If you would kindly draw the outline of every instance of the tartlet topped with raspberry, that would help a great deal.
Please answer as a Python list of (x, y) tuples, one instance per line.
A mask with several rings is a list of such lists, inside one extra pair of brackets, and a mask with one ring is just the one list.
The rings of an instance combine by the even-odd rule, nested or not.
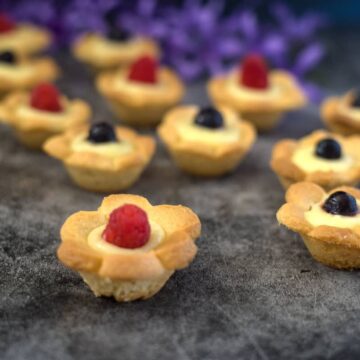
[(74, 126), (87, 123), (91, 113), (91, 109), (85, 101), (78, 99), (70, 99), (60, 92), (56, 86), (50, 83), (42, 83), (35, 87), (29, 92), (24, 91), (12, 93), (5, 98), (1, 106), (3, 113), (3, 120), (14, 129), (16, 135), (23, 144), (34, 149), (41, 149), (44, 142), (50, 137), (61, 133)]
[(59, 69), (55, 62), (51, 58), (47, 57), (28, 58), (18, 54), (12, 50), (6, 49), (0, 51), (0, 97), (10, 92), (16, 91), (27, 90), (43, 82), (52, 81), (58, 77), (59, 73)]
[(197, 106), (187, 105), (179, 106), (169, 111), (161, 124), (158, 128), (158, 132), (168, 149), (173, 159), (180, 168), (192, 174), (202, 176), (220, 176), (233, 170), (240, 163), (242, 159), (251, 148), (256, 138), (256, 131), (252, 124), (240, 118), (232, 109), (222, 106), (218, 108), (211, 106), (201, 108)]
[(75, 57), (79, 60), (89, 65), (94, 69), (98, 71), (113, 69), (119, 67), (128, 67), (131, 63), (144, 54), (148, 54), (154, 58), (158, 58), (160, 54), (160, 50), (155, 41), (145, 37), (139, 36), (132, 36), (128, 33), (112, 27), (112, 31), (106, 36), (95, 33), (88, 33), (81, 36), (74, 44), (72, 50)]
[(129, 301), (149, 298), (160, 290), (175, 270), (186, 268), (196, 255), (197, 249), (194, 241), (200, 234), (201, 226), (199, 218), (188, 208), (181, 206), (164, 205), (152, 206), (145, 198), (134, 195), (112, 195), (105, 198), (97, 211), (81, 211), (70, 216), (66, 221), (61, 230), (61, 236), (62, 242), (58, 250), (58, 257), (68, 267), (79, 272), (96, 296), (104, 296), (113, 297), (118, 301)]
[(101, 94), (105, 96), (114, 111), (122, 121), (130, 125), (139, 126), (153, 126), (160, 122), (165, 112), (178, 103), (184, 95), (184, 86), (182, 82), (175, 72), (166, 67), (161, 66), (156, 59), (148, 55), (144, 55), (135, 60), (129, 67), (111, 72), (100, 74), (97, 80), (97, 87)]
[(38, 53), (45, 49), (50, 45), (52, 37), (50, 32), (44, 28), (30, 24), (18, 23), (7, 14), (2, 12), (0, 15), (0, 52), (8, 50), (24, 56), (29, 56)]
[(306, 97), (291, 74), (285, 71), (277, 70), (269, 70), (264, 58), (256, 54), (250, 54), (243, 59), (236, 70), (229, 74), (215, 77), (208, 82), (208, 92), (214, 103), (218, 105), (225, 105), (231, 107), (244, 117), (250, 121), (260, 130), (268, 130), (274, 127), (279, 121), (284, 112), (302, 107), (306, 102)]
[(90, 125), (84, 125), (71, 128), (66, 133), (50, 138), (44, 145), (44, 151), (53, 157), (61, 161), (65, 167), (73, 181), (79, 186), (87, 190), (99, 192), (111, 193), (115, 193), (128, 188), (138, 179), (151, 160), (154, 153), (156, 144), (152, 137), (139, 135), (133, 130), (123, 127), (115, 127), (108, 123), (104, 122), (100, 122)]

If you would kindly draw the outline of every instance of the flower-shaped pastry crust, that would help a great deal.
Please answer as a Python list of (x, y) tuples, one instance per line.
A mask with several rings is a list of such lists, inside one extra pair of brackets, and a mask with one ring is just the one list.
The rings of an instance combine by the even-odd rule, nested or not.
[(337, 97), (336, 96), (327, 98), (323, 103), (321, 107), (321, 113), (324, 123), (333, 131), (345, 135), (360, 134), (360, 108), (356, 108), (351, 106), (352, 103), (356, 95), (354, 91), (351, 91), (344, 95), (345, 96)]
[[(356, 224), (350, 228), (336, 226), (336, 221), (341, 221), (342, 216), (338, 215), (325, 214), (334, 218), (333, 226), (327, 224), (314, 226), (306, 219), (306, 213), (314, 207), (322, 204), (331, 193), (327, 194), (320, 186), (310, 182), (301, 182), (291, 186), (286, 193), (286, 203), (281, 207), (277, 213), (277, 218), (279, 222), (295, 232), (299, 233), (302, 237), (308, 249), (314, 258), (320, 262), (332, 267), (348, 269), (356, 268), (360, 268), (360, 218), (358, 225)], [(332, 193), (339, 191), (344, 191), (355, 197), (356, 201), (360, 202), (360, 190), (351, 187), (343, 186), (330, 191)]]
[(234, 74), (217, 76), (211, 79), (208, 84), (208, 92), (214, 103), (218, 105), (225, 105), (234, 109), (246, 119), (252, 122), (260, 130), (268, 130), (275, 126), (280, 119), (283, 112), (296, 109), (304, 106), (307, 100), (305, 96), (290, 73), (284, 71), (274, 70), (269, 75), (270, 89), (265, 91), (258, 91), (247, 88), (238, 84)]
[(113, 68), (120, 66), (127, 66), (140, 56), (146, 54), (156, 57), (159, 57), (160, 53), (158, 46), (153, 40), (141, 37), (137, 37), (124, 42), (112, 41), (98, 34), (90, 33), (79, 38), (74, 44), (73, 49), (74, 56), (79, 60), (88, 64), (96, 70), (103, 70)]
[(41, 58), (36, 58), (28, 60), (20, 59), (18, 63), (13, 65), (0, 64), (0, 94), (4, 95), (9, 92), (13, 91), (30, 89), (36, 85), (45, 82), (55, 80), (59, 74), (59, 69), (55, 62), (50, 58), (45, 57)]
[(152, 137), (139, 135), (134, 131), (125, 127), (115, 127), (117, 138), (128, 143), (133, 147), (132, 151), (120, 156), (108, 156), (98, 153), (86, 150), (82, 151), (74, 151), (72, 146), (75, 140), (83, 134), (87, 134), (89, 130), (89, 126), (80, 126), (72, 129), (61, 135), (49, 139), (44, 145), (44, 149), (49, 155), (61, 160), (76, 184), (90, 191), (108, 192), (116, 192), (129, 187), (138, 179), (146, 165), (150, 162), (155, 150), (155, 142)]
[(63, 111), (55, 113), (36, 109), (30, 106), (30, 94), (27, 92), (14, 92), (5, 98), (0, 107), (0, 111), (3, 121), (14, 129), (16, 135), (23, 144), (33, 149), (41, 149), (44, 142), (50, 137), (62, 133), (74, 126), (86, 124), (91, 114), (91, 110), (87, 103), (79, 99), (70, 100), (63, 96), (61, 100)]
[(114, 111), (122, 121), (131, 125), (140, 126), (153, 126), (160, 122), (165, 112), (178, 103), (184, 95), (184, 87), (182, 82), (176, 74), (170, 69), (162, 66), (158, 71), (158, 83), (154, 84), (146, 84), (127, 80), (128, 69), (124, 69), (100, 74), (97, 80), (97, 87), (100, 92), (108, 100)]
[(224, 119), (226, 125), (227, 120), (231, 120), (234, 130), (238, 132), (239, 136), (238, 140), (230, 142), (208, 143), (203, 142), (200, 134), (199, 141), (185, 139), (181, 137), (178, 130), (178, 126), (190, 119), (192, 121), (199, 109), (197, 106), (188, 105), (175, 108), (167, 113), (162, 123), (158, 128), (158, 132), (178, 166), (189, 173), (202, 176), (216, 176), (221, 175), (234, 169), (250, 149), (256, 138), (256, 132), (253, 126), (249, 123), (240, 119), (231, 109), (222, 106), (218, 108)]
[(18, 24), (15, 29), (12, 30), (5, 33), (0, 34), (0, 51), (6, 51), (10, 50), (22, 55), (28, 56), (39, 52), (46, 48), (50, 45), (52, 37), (50, 32), (44, 28), (40, 28), (40, 27), (29, 24)]
[[(67, 219), (61, 230), (61, 236), (62, 242), (58, 250), (58, 257), (65, 265), (81, 273), (90, 286), (97, 295), (113, 296), (119, 301), (127, 301), (139, 298), (147, 298), (158, 292), (175, 270), (185, 268), (193, 259), (197, 251), (194, 241), (200, 234), (201, 226), (199, 219), (188, 207), (167, 205), (153, 206), (144, 198), (134, 195), (112, 195), (104, 199), (98, 211), (82, 211), (74, 214)], [(111, 253), (98, 251), (92, 248), (88, 242), (89, 234), (96, 228), (106, 224), (112, 211), (125, 204), (134, 204), (146, 212), (150, 221), (154, 222), (160, 226), (164, 233), (162, 241), (155, 247), (145, 251), (140, 249)], [(107, 280), (107, 286), (103, 285)]]
[[(281, 140), (274, 146), (270, 163), (271, 167), (278, 177), (285, 189), (294, 183), (302, 181), (308, 181), (316, 183), (328, 190), (341, 185), (355, 185), (360, 179), (360, 155), (358, 150), (360, 145), (360, 138), (356, 136), (345, 138), (339, 135), (329, 133), (322, 130), (318, 130), (299, 140), (285, 139)], [(341, 169), (306, 171), (298, 166), (294, 161), (294, 154), (300, 149), (311, 149), (315, 154), (315, 146), (320, 140), (331, 137), (340, 143), (349, 165)], [(305, 163), (312, 160), (304, 159)], [(324, 159), (323, 162), (330, 162)]]

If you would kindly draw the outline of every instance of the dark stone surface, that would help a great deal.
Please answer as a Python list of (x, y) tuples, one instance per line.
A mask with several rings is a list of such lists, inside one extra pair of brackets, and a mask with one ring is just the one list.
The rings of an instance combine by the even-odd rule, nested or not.
[[(59, 243), (59, 230), (66, 217), (78, 210), (97, 208), (103, 196), (86, 192), (74, 186), (59, 163), (43, 154), (28, 151), (16, 143), (7, 127), (0, 127), (0, 287), (0, 358), (5, 360), (30, 359), (177, 359), (355, 359), (360, 357), (360, 327), (359, 272), (337, 271), (323, 266), (312, 260), (299, 237), (278, 226), (274, 214), (283, 201), (283, 191), (268, 166), (271, 149), (275, 141), (285, 136), (300, 137), (321, 125), (315, 108), (309, 108), (287, 116), (282, 125), (269, 135), (261, 136), (250, 154), (233, 175), (215, 180), (200, 180), (182, 173), (174, 167), (160, 143), (154, 160), (139, 181), (129, 192), (144, 195), (154, 203), (181, 203), (194, 209), (201, 217), (203, 227), (198, 256), (189, 268), (176, 273), (161, 292), (148, 301), (119, 304), (110, 299), (96, 299), (76, 273), (64, 268), (56, 259), (55, 250)], [(90, 101), (95, 111), (94, 119), (101, 120), (112, 118), (103, 101), (95, 92), (91, 79), (82, 68), (66, 57), (63, 61), (65, 77), (60, 82), (61, 88), (73, 96), (80, 96)], [(196, 99), (205, 104), (203, 87), (194, 85), (189, 91), (187, 101)], [(353, 84), (340, 83), (339, 89)]]

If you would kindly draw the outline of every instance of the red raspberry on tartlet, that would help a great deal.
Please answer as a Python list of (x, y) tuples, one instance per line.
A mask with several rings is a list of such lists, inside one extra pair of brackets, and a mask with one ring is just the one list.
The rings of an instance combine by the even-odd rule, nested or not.
[(11, 31), (15, 29), (16, 28), (16, 24), (14, 20), (5, 13), (0, 13), (0, 33), (3, 33)]
[(62, 106), (60, 100), (60, 93), (57, 88), (53, 84), (49, 83), (44, 83), (37, 86), (33, 89), (31, 93), (30, 104), (33, 108), (45, 111), (54, 112), (58, 112), (62, 111)]
[(150, 56), (142, 56), (133, 63), (130, 68), (128, 76), (128, 80), (133, 81), (152, 84), (157, 82), (157, 76), (158, 64), (157, 60)]
[(146, 212), (137, 206), (130, 204), (126, 204), (112, 211), (110, 215), (109, 221), (103, 233), (103, 236), (106, 241), (112, 244), (120, 247), (132, 249), (144, 246), (149, 241), (151, 229)]
[(267, 65), (263, 57), (259, 55), (255, 54), (251, 54), (246, 56), (239, 68), (239, 80), (241, 84), (247, 87), (255, 89), (266, 89), (268, 86), (268, 70)]

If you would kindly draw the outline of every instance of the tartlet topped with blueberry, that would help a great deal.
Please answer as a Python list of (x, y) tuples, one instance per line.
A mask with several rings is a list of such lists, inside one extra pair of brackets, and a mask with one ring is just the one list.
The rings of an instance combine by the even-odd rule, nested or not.
[(188, 208), (181, 206), (165, 205), (153, 206), (144, 198), (140, 196), (123, 194), (106, 197), (97, 211), (81, 211), (70, 216), (66, 221), (61, 230), (61, 244), (57, 252), (59, 259), (68, 267), (79, 272), (96, 296), (103, 296), (114, 297), (118, 302), (140, 299), (146, 299), (157, 293), (176, 270), (187, 267), (196, 255), (197, 248), (194, 242), (199, 237), (201, 229), (200, 221), (196, 214)]
[(44, 28), (30, 24), (21, 23), (17, 23), (7, 13), (0, 13), (0, 53), (9, 50), (21, 55), (30, 56), (42, 51), (50, 45), (52, 37), (50, 32)]
[(181, 80), (174, 71), (169, 68), (160, 65), (156, 59), (150, 56), (146, 55), (135, 60), (130, 67), (100, 74), (97, 80), (97, 87), (100, 92), (107, 99), (116, 115), (124, 122), (130, 125), (139, 126), (153, 126), (159, 123), (165, 113), (182, 99), (184, 92), (184, 86)]
[(71, 127), (86, 124), (91, 114), (91, 110), (88, 104), (84, 101), (80, 99), (70, 99), (65, 95), (60, 92), (56, 86), (50, 83), (42, 83), (33, 88), (31, 91), (23, 91), (15, 92), (7, 96), (1, 104), (2, 116), (4, 122), (13, 128), (18, 139), (25, 145), (33, 149), (41, 149), (44, 142), (50, 137), (62, 133)]
[(91, 191), (111, 193), (126, 189), (132, 185), (140, 176), (144, 169), (150, 161), (155, 151), (155, 142), (152, 137), (139, 135), (133, 130), (123, 127), (114, 127), (110, 124), (105, 122), (100, 122), (89, 126), (87, 125), (73, 128), (63, 134), (49, 139), (44, 145), (44, 151), (51, 156), (62, 161), (70, 176), (77, 185), (83, 188)]
[(271, 129), (278, 123), (281, 117), (284, 112), (296, 109), (304, 106), (306, 102), (306, 97), (294, 78), (289, 72), (277, 70), (269, 71), (264, 58), (256, 54), (251, 54), (245, 57), (237, 69), (229, 74), (217, 76), (211, 79), (208, 83), (208, 92), (214, 103), (218, 105), (230, 106), (246, 119), (252, 122), (259, 130), (264, 131)]
[(208, 107), (200, 108), (194, 105), (188, 106), (180, 106), (167, 113), (162, 123), (158, 128), (158, 132), (161, 138), (167, 147), (173, 159), (180, 168), (192, 174), (203, 176), (219, 176), (231, 171), (239, 164), (242, 159), (252, 146), (256, 138), (256, 132), (253, 126), (249, 123), (240, 119), (236, 113), (230, 109), (225, 107)]
[(37, 58), (25, 58), (11, 50), (0, 50), (0, 97), (10, 92), (20, 90), (27, 90), (43, 82), (55, 80), (59, 74), (59, 70), (57, 65), (52, 59), (47, 57)]
[(347, 138), (321, 130), (319, 130), (299, 140), (286, 139), (282, 140), (275, 145), (272, 153), (271, 164), (272, 169), (278, 176), (280, 181), (285, 188), (289, 187), (293, 183), (301, 181), (310, 181), (316, 183), (329, 190), (338, 186), (345, 185), (354, 185), (358, 183), (360, 179), (360, 154), (358, 150), (360, 146), (360, 137), (354, 136)]
[(280, 223), (301, 235), (311, 255), (318, 261), (329, 266), (341, 269), (351, 269), (360, 268), (360, 192), (358, 189), (346, 186), (337, 188), (327, 193), (319, 186), (313, 183), (307, 182), (301, 182), (291, 186), (286, 194), (286, 204), (281, 207), (277, 213), (277, 218)]
[(336, 97), (336, 96), (327, 98), (323, 103), (321, 107), (321, 112), (323, 120), (328, 127), (333, 131), (345, 135), (360, 134), (360, 90), (354, 89), (342, 96)]
[(73, 45), (73, 55), (79, 60), (89, 65), (97, 71), (113, 69), (119, 67), (127, 67), (138, 58), (144, 54), (147, 54), (155, 58), (159, 58), (160, 51), (155, 41), (145, 37), (133, 35), (122, 29), (116, 27), (112, 27), (107, 36), (96, 33), (88, 33), (81, 36)]

